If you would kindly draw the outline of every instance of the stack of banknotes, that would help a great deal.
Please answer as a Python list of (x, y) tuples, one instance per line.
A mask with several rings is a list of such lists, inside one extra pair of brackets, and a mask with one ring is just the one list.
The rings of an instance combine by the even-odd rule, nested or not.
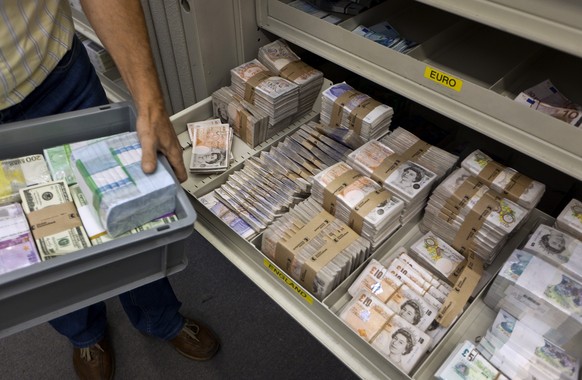
[(496, 318), (493, 323), (479, 343), (477, 348), (482, 355), (511, 379), (540, 379), (557, 380), (562, 379), (577, 380), (580, 372), (580, 361), (575, 357), (562, 348), (550, 341), (504, 310), (500, 309)]
[(230, 209), (223, 203), (218, 200), (215, 191), (211, 191), (205, 195), (198, 198), (199, 201), (231, 229), (244, 239), (250, 240), (257, 236), (257, 232), (235, 212)]
[(26, 218), (21, 205), (18, 202), (6, 205), (0, 206), (0, 275), (21, 268), (40, 262), (40, 258), (37, 250)]
[(231, 69), (231, 87), (234, 92), (245, 100), (263, 110), (269, 117), (269, 127), (276, 127), (282, 124), (289, 124), (292, 118), (297, 114), (299, 102), (299, 86), (294, 83), (271, 72), (261, 63), (256, 58), (251, 61), (243, 64), (235, 68)]
[(470, 154), (462, 161), (461, 166), (489, 187), (511, 200), (528, 209), (533, 209), (538, 204), (545, 192), (545, 185), (519, 173), (515, 169), (501, 165), (480, 150), (476, 150)]
[(43, 155), (38, 154), (17, 158), (0, 160), (0, 204), (7, 204), (15, 202), (20, 202), (19, 190), (25, 187), (52, 181), (51, 176)]
[(555, 227), (570, 234), (578, 239), (582, 240), (582, 202), (576, 199), (572, 199), (562, 211), (558, 216), (555, 223)]
[(91, 243), (80, 218), (67, 184), (63, 181), (55, 181), (20, 189), (22, 207), (29, 222), (40, 257), (43, 261), (68, 254), (91, 246)]
[(333, 128), (339, 128), (351, 130), (367, 141), (380, 137), (388, 131), (392, 118), (394, 112), (392, 108), (373, 99), (369, 96), (356, 90), (346, 83), (342, 82), (327, 89), (322, 93), (322, 106), (320, 118), (321, 122)]
[(503, 309), (524, 323), (530, 328), (561, 347), (565, 347), (576, 356), (582, 355), (582, 346), (578, 345), (582, 337), (582, 284), (548, 262), (523, 250), (515, 249), (493, 282), (484, 299), (485, 304), (495, 310)]
[(78, 183), (89, 202), (96, 210), (101, 222), (111, 236), (115, 237), (161, 216), (174, 212), (176, 205), (177, 184), (173, 176), (162, 162), (158, 159), (156, 172), (146, 175), (141, 168), (141, 147), (137, 134), (133, 132), (118, 136), (113, 136), (78, 149), (74, 150), (71, 156), (72, 167)]
[(425, 205), (429, 194), (437, 178), (435, 173), (397, 154), (387, 146), (376, 140), (371, 140), (354, 151), (348, 156), (347, 163), (355, 169), (377, 181), (392, 193), (405, 201), (401, 222), (405, 224), (421, 212)]
[(231, 150), (233, 138), (233, 131), (229, 124), (222, 123), (221, 119), (214, 119), (205, 121), (187, 123), (188, 131), (192, 144), (191, 158), (189, 168), (191, 172), (198, 173), (209, 173), (222, 172), (226, 170), (230, 164)]
[(411, 245), (410, 249), (413, 254), (412, 257), (415, 258), (433, 273), (437, 273), (438, 277), (453, 284), (454, 274), (463, 267), (466, 258), (431, 231), (430, 231)]
[(371, 40), (396, 51), (406, 54), (406, 53), (419, 44), (402, 37), (399, 32), (394, 29), (387, 21), (383, 21), (368, 27), (361, 25), (357, 26), (352, 32), (365, 38)]
[(392, 150), (397, 154), (404, 157), (409, 157), (410, 160), (435, 173), (439, 179), (449, 174), (457, 162), (459, 157), (435, 146), (429, 144), (420, 139), (412, 133), (401, 127), (399, 127), (380, 139), (381, 142)]
[(311, 2), (306, 0), (293, 0), (287, 4), (292, 7), (300, 10), (313, 16), (321, 19), (327, 22), (334, 24), (339, 24), (342, 20), (342, 19), (321, 9), (316, 6)]
[(366, 10), (368, 7), (358, 1), (346, 0), (318, 0), (317, 4), (325, 11), (337, 13), (342, 13), (348, 15), (357, 15)]
[(582, 126), (582, 106), (573, 102), (556, 88), (550, 80), (546, 80), (526, 90), (516, 96), (515, 101), (519, 103), (563, 121), (573, 126), (578, 127)]
[(220, 119), (222, 123), (227, 123), (232, 127), (234, 135), (238, 136), (246, 144), (253, 148), (266, 140), (269, 120), (269, 116), (263, 110), (248, 102), (238, 95), (234, 93), (230, 87), (223, 87), (213, 92), (212, 97), (213, 113), (215, 117)]
[(400, 216), (404, 206), (403, 200), (393, 195), (372, 179), (363, 175), (342, 161), (327, 168), (314, 176), (312, 188), (312, 197), (327, 211), (334, 215), (347, 224), (359, 234), (371, 242), (373, 251), (400, 226)]
[(436, 380), (466, 380), (470, 379), (489, 380), (507, 380), (509, 379), (494, 366), (481, 354), (479, 349), (471, 342), (466, 340), (457, 344), (457, 345), (435, 374)]
[(357, 334), (396, 366), (406, 373), (410, 373), (427, 352), (431, 343), (430, 336), (401, 316), (400, 310), (396, 311), (380, 300), (371, 293), (365, 290), (360, 290), (339, 312), (340, 318)]
[(344, 223), (327, 212), (310, 197), (298, 204), (271, 224), (262, 234), (261, 251), (308, 291), (317, 299), (322, 300), (334, 289), (368, 257), (370, 252), (370, 245), (368, 241), (357, 234)]
[(502, 248), (512, 232), (525, 221), (529, 214), (528, 210), (493, 191), (463, 168), (458, 168), (438, 185), (430, 197), (422, 221), (422, 226), (425, 231), (432, 231), (465, 256), (470, 252), (475, 252), (485, 263), (491, 263)]
[(273, 73), (291, 81), (299, 86), (299, 92), (298, 115), (303, 115), (311, 110), (320, 92), (323, 82), (324, 77), (322, 72), (317, 70), (305, 63), (292, 51), (284, 40), (280, 39), (259, 48), (258, 55), (258, 59), (262, 63)]

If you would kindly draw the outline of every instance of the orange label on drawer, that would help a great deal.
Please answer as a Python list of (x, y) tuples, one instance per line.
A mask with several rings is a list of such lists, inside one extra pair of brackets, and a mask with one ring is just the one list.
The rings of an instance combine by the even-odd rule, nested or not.
[(463, 81), (450, 75), (427, 66), (424, 74), (425, 78), (427, 78), (444, 86), (460, 92), (463, 84)]
[(308, 292), (307, 292), (302, 288), (292, 279), (288, 275), (273, 264), (267, 259), (264, 259), (264, 265), (272, 272), (281, 280), (295, 292), (301, 296), (304, 300), (310, 304), (313, 304), (313, 299)]

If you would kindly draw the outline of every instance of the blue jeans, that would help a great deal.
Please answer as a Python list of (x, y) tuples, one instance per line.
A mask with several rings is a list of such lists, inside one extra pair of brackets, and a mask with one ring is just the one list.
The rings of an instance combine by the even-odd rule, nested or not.
[[(107, 104), (108, 100), (95, 71), (81, 42), (75, 37), (71, 48), (43, 83), (20, 103), (0, 111), (0, 124), (67, 112)], [(132, 324), (141, 332), (167, 340), (173, 339), (180, 331), (185, 323), (178, 311), (181, 305), (175, 295), (167, 278), (163, 278), (120, 295), (119, 299)], [(49, 322), (56, 330), (67, 337), (74, 346), (82, 348), (95, 344), (104, 336), (107, 323), (105, 302), (100, 302), (55, 319)]]

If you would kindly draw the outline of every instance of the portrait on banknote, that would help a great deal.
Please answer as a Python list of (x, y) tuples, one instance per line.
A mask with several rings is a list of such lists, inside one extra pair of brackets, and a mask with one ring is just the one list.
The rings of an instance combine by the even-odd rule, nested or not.
[(412, 197), (421, 192), (435, 175), (429, 172), (420, 166), (413, 163), (414, 162), (407, 161), (400, 165), (396, 171), (389, 176), (386, 182), (392, 186), (399, 189), (406, 194), (410, 195)]

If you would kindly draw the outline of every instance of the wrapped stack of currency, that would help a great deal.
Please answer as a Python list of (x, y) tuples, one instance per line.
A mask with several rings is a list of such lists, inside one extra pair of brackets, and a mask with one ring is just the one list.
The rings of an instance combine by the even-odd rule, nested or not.
[(311, 121), (306, 124), (318, 132), (333, 140), (342, 144), (352, 149), (357, 149), (367, 142), (363, 139), (353, 131), (351, 130), (340, 128), (333, 128), (317, 122)]
[[(311, 121), (306, 124), (302, 125), (297, 133), (297, 139), (300, 144), (304, 144), (306, 148), (311, 149), (312, 146), (317, 148), (327, 155), (334, 163), (347, 160), (348, 155), (354, 150), (342, 139), (337, 139), (325, 133), (322, 133), (320, 129), (321, 124)], [(318, 156), (322, 160), (324, 159)]]
[(400, 226), (400, 216), (405, 204), (400, 198), (393, 195), (369, 177), (364, 176), (344, 162), (340, 162), (322, 171), (314, 177), (312, 189), (312, 196), (327, 211), (334, 215), (347, 224), (359, 234), (370, 241), (374, 250)]
[(379, 140), (392, 150), (397, 154), (410, 160), (435, 173), (439, 180), (448, 175), (455, 165), (459, 157), (435, 146), (429, 144), (420, 139), (412, 133), (401, 127), (400, 126)]
[(504, 373), (511, 378), (569, 379), (577, 380), (580, 370), (580, 361), (566, 351), (533, 330), (506, 311), (501, 309), (492, 325), (480, 342), (478, 348), (483, 356)]
[(342, 19), (338, 17), (320, 9), (310, 2), (305, 0), (294, 0), (290, 2), (289, 1), (288, 5), (300, 10), (313, 16), (334, 24), (341, 23)]
[(223, 87), (212, 94), (213, 114), (224, 123), (228, 123), (232, 128), (235, 135), (248, 145), (253, 148), (263, 142), (267, 139), (267, 133), (269, 117), (263, 110), (252, 104), (246, 101), (232, 91), (231, 87)]
[(19, 190), (28, 186), (49, 182), (52, 180), (48, 167), (42, 155), (38, 154), (12, 159), (5, 159), (0, 162), (0, 205), (21, 201)]
[(370, 252), (370, 245), (368, 241), (357, 234), (344, 223), (323, 210), (311, 197), (298, 204), (272, 224), (263, 232), (261, 249), (264, 254), (271, 259), (283, 270), (320, 300), (324, 298), (366, 259)]
[(529, 211), (492, 190), (464, 169), (458, 168), (442, 182), (433, 192), (425, 209), (425, 213), (422, 222), (422, 228), (426, 231), (432, 231), (459, 252), (466, 256), (470, 252), (477, 254), (484, 262), (491, 263), (502, 248), (512, 232), (525, 221)]
[(71, 158), (73, 169), (78, 183), (89, 202), (96, 210), (103, 225), (111, 236), (115, 237), (161, 216), (174, 212), (176, 205), (177, 183), (168, 170), (158, 159), (156, 172), (146, 175), (141, 168), (141, 148), (137, 134), (133, 132), (102, 140), (73, 151)]
[(292, 51), (284, 40), (280, 39), (259, 48), (258, 57), (259, 61), (265, 65), (270, 71), (298, 85), (299, 89), (298, 115), (303, 115), (311, 110), (320, 92), (324, 80), (323, 73), (306, 64)]
[(37, 250), (26, 218), (21, 205), (17, 203), (13, 203), (4, 206), (0, 206), (0, 275), (21, 268), (40, 262), (40, 258)]
[(218, 200), (214, 191), (212, 191), (207, 194), (197, 199), (215, 215), (222, 220), (225, 224), (242, 237), (247, 240), (253, 239), (257, 234), (250, 225), (245, 222), (241, 217), (231, 210)]
[(228, 168), (230, 161), (233, 134), (232, 130), (228, 124), (223, 124), (220, 119), (212, 119), (212, 120), (190, 123), (187, 124), (188, 130), (192, 143), (191, 159), (189, 168), (191, 172), (200, 173), (211, 173), (224, 171)]
[(386, 20), (368, 27), (361, 25), (355, 28), (352, 32), (365, 38), (397, 51), (405, 54), (414, 47), (418, 45), (416, 42), (403, 38)]
[(92, 246), (80, 218), (67, 184), (63, 181), (55, 181), (20, 189), (22, 207), (25, 213), (32, 231), (40, 257), (43, 261), (77, 251)]
[(342, 82), (327, 89), (322, 93), (322, 106), (320, 118), (322, 123), (334, 128), (339, 128), (352, 130), (358, 135), (367, 141), (380, 137), (388, 131), (392, 118), (394, 112), (392, 108), (373, 99), (369, 96), (356, 90), (346, 83)]
[(438, 274), (439, 277), (446, 280), (450, 283), (454, 283), (455, 275), (462, 268), (466, 261), (464, 256), (459, 253), (435, 234), (430, 231), (411, 245), (412, 257), (417, 259), (433, 272)]
[(299, 101), (299, 86), (288, 80), (278, 76), (271, 72), (261, 63), (256, 58), (231, 70), (231, 87), (235, 93), (248, 102), (255, 105), (269, 115), (269, 127), (276, 128), (282, 124), (289, 124), (292, 118), (297, 114)]
[(360, 4), (356, 1), (346, 0), (319, 0), (318, 3), (321, 8), (325, 11), (338, 13), (342, 13), (348, 15), (357, 15), (366, 10), (368, 8), (362, 4)]
[(534, 209), (541, 199), (545, 191), (545, 185), (539, 182), (522, 175), (512, 168), (506, 167), (496, 162), (490, 157), (478, 149), (469, 155), (462, 161), (461, 166), (489, 187), (509, 199), (528, 209)]
[(566, 233), (546, 225), (540, 224), (524, 246), (523, 250), (533, 254), (549, 262), (573, 278), (582, 283), (582, 242)]
[(370, 293), (366, 291), (361, 291), (339, 311), (340, 318), (363, 339), (368, 342), (380, 353), (405, 373), (410, 373), (424, 356), (430, 346), (431, 338), (420, 329), (414, 326), (383, 303)]
[(555, 227), (570, 234), (580, 240), (582, 240), (582, 202), (576, 199), (572, 199), (568, 204), (562, 211), (557, 218), (555, 223)]
[(578, 356), (582, 355), (582, 347), (578, 344), (582, 338), (582, 284), (544, 260), (522, 250), (517, 249), (511, 255), (493, 282), (484, 299), (485, 304), (495, 310), (503, 309), (520, 320), (530, 328), (561, 347), (566, 347), (574, 354)]
[(435, 173), (399, 155), (382, 143), (376, 140), (372, 140), (352, 152), (347, 159), (348, 164), (365, 175), (370, 177), (380, 183), (391, 192), (405, 201), (405, 209), (403, 210), (401, 222), (405, 224), (423, 210), (430, 191), (437, 178)]
[(460, 342), (451, 353), (435, 374), (436, 380), (465, 380), (469, 379), (490, 380), (508, 380), (508, 378), (504, 375), (482, 355), (472, 342), (465, 340), (464, 342)]
[(577, 127), (582, 126), (582, 106), (575, 103), (569, 99), (556, 88), (550, 80), (546, 80), (522, 92), (516, 96), (515, 101), (528, 107), (539, 111)]

